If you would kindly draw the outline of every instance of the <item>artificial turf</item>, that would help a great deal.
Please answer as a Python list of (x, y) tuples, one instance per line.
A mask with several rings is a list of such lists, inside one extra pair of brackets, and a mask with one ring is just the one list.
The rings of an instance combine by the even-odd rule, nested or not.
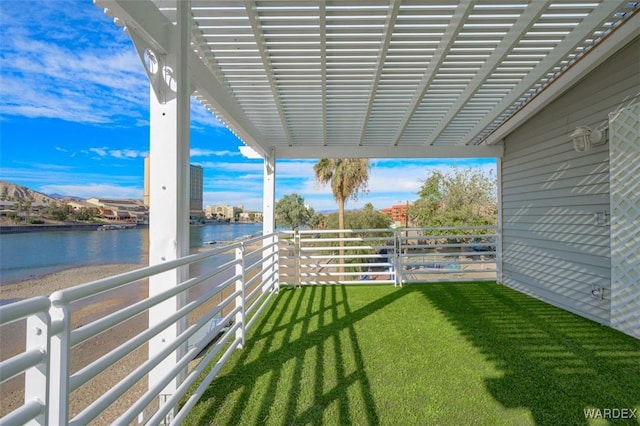
[[(185, 423), (191, 425), (470, 425), (566, 425), (607, 424), (611, 421), (640, 425), (640, 341), (494, 283), (437, 283), (395, 288), (391, 286), (317, 286), (283, 289), (249, 333), (245, 348), (236, 352), (191, 412)], [(635, 418), (611, 420), (586, 418), (585, 410), (625, 409), (628, 417), (636, 410)], [(598, 411), (590, 411), (588, 416), (598, 416)]]

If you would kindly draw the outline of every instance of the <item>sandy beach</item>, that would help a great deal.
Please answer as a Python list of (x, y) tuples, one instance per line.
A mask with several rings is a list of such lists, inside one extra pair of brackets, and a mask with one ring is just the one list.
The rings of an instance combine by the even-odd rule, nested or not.
[[(107, 264), (109, 265), (88, 266), (69, 269), (44, 276), (0, 286), (0, 298), (6, 301), (41, 296), (48, 296), (56, 291), (133, 270), (145, 266), (136, 264)], [(75, 372), (106, 353), (114, 349), (134, 335), (146, 329), (149, 318), (145, 312), (73, 347), (71, 353), (71, 371)], [(70, 415), (75, 415), (94, 401), (97, 396), (102, 395), (147, 359), (148, 355), (146, 343), (86, 384), (72, 393), (70, 397)], [(78, 327), (144, 298), (148, 295), (147, 281), (143, 280), (132, 285), (126, 289), (114, 291), (107, 295), (89, 298), (93, 300), (72, 305), (71, 314), (72, 328)], [(0, 359), (5, 359), (24, 350), (25, 332), (25, 320), (0, 327)], [(1, 385), (0, 392), (0, 417), (5, 415), (21, 405), (23, 398), (24, 376), (19, 376)], [(143, 393), (146, 387), (146, 381), (142, 380), (134, 386), (95, 421), (90, 424), (110, 424), (120, 413)], [(198, 310), (209, 309), (220, 301), (221, 296), (216, 296), (215, 301), (211, 301)]]

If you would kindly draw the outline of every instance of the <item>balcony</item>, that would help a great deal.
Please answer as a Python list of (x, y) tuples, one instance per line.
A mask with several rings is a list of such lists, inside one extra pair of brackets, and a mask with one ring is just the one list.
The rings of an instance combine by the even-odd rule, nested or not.
[[(2, 326), (25, 336), (23, 348), (0, 362), (0, 381), (23, 389), (24, 398), (2, 413), (5, 424), (250, 424), (264, 423), (371, 424), (560, 424), (585, 422), (585, 417), (615, 409), (629, 417), (639, 409), (640, 390), (637, 386), (640, 341), (496, 284), (500, 274), (500, 243), (494, 228), (441, 228), (405, 230), (345, 230), (342, 238), (336, 230), (272, 234), (219, 246), (176, 260), (0, 307)], [(176, 287), (151, 295), (148, 280), (182, 270), (185, 278)], [(106, 304), (111, 308), (97, 312), (98, 301)], [(135, 300), (125, 295), (140, 294)]]

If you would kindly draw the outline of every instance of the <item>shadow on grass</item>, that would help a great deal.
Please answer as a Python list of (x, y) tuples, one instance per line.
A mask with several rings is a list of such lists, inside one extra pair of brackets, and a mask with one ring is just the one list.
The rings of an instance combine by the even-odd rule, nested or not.
[[(536, 424), (543, 425), (589, 424), (585, 410), (599, 408), (601, 412), (591, 411), (591, 416), (606, 415), (605, 409), (633, 410), (640, 406), (640, 341), (507, 288), (493, 284), (447, 284), (416, 285), (412, 290), (421, 292), (458, 330), (472, 344), (504, 373), (500, 378), (486, 378), (485, 385), (493, 398), (508, 408), (526, 408), (530, 411)], [(625, 419), (608, 419), (613, 423), (639, 424), (640, 410), (633, 416), (629, 410)], [(623, 417), (623, 411), (610, 411), (609, 416)]]
[[(355, 310), (351, 310), (344, 286), (315, 286), (298, 289), (284, 288), (251, 332), (245, 346), (229, 364), (232, 368), (223, 370), (202, 397), (187, 421), (188, 424), (263, 424), (268, 421), (280, 424), (325, 424), (328, 410), (336, 424), (350, 424), (366, 420), (366, 424), (379, 426), (380, 422), (368, 377), (365, 372), (363, 356), (354, 327), (357, 321), (372, 314), (404, 296), (407, 292), (390, 290), (388, 294)], [(359, 401), (360, 408), (354, 413), (354, 400)], [(252, 414), (257, 405), (257, 414)]]

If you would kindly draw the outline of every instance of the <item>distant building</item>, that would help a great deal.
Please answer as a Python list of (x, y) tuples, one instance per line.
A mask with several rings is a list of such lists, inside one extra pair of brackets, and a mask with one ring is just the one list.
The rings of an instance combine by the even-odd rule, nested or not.
[[(189, 202), (190, 214), (190, 220), (197, 220), (203, 218), (203, 168), (199, 165), (192, 165), (190, 167), (190, 198)], [(144, 158), (144, 183), (143, 196), (144, 204), (148, 207), (150, 204), (150, 170), (151, 164), (149, 155)]]
[(210, 205), (205, 207), (205, 215), (207, 219), (229, 219), (234, 220), (237, 218), (239, 219), (241, 214), (244, 210), (244, 207), (242, 205), (233, 207), (229, 205)]
[(116, 199), (94, 198), (90, 198), (85, 201), (81, 207), (86, 207), (90, 206), (98, 210), (100, 216), (106, 219), (114, 221), (125, 221), (139, 223), (148, 223), (148, 209), (142, 200), (134, 199)]
[(397, 225), (408, 226), (408, 209), (412, 206), (409, 203), (403, 204), (394, 205), (389, 208), (381, 209), (380, 212), (390, 217), (392, 223), (394, 223)]
[(263, 216), (262, 212), (258, 211), (246, 211), (239, 214), (239, 220), (243, 222), (262, 222), (263, 220)]
[(204, 217), (203, 210), (203, 168), (199, 165), (192, 165), (190, 167), (190, 219), (200, 219)]

